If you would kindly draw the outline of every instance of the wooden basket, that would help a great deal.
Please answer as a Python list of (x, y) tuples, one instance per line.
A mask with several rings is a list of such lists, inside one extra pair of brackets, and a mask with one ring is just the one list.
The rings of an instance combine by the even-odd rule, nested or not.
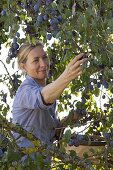
[(89, 159), (94, 163), (98, 164), (100, 159), (99, 154), (100, 153), (104, 151), (106, 143), (105, 141), (98, 141), (94, 140), (96, 141), (90, 141), (90, 142), (88, 141), (84, 143), (84, 142), (77, 147), (73, 146), (71, 146), (67, 145), (66, 150), (67, 154), (68, 152), (69, 154), (70, 150), (74, 150), (79, 157), (84, 158), (84, 153), (87, 153)]
[(76, 151), (77, 155), (82, 158), (84, 153), (87, 153), (89, 157), (91, 157), (95, 154), (94, 153), (90, 151), (92, 147), (92, 149), (96, 152), (95, 153), (103, 151), (105, 146), (101, 145), (100, 146), (98, 145), (99, 146), (91, 145), (80, 145), (77, 147), (73, 146), (69, 146), (69, 144), (66, 148), (67, 153), (69, 153), (70, 150), (72, 150)]

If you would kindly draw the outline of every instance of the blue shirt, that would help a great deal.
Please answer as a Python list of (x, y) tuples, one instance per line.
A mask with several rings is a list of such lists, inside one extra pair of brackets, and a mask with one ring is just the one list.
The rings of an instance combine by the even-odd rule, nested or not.
[[(45, 144), (50, 144), (53, 142), (55, 135), (55, 128), (58, 127), (59, 123), (58, 119), (55, 112), (56, 106), (56, 102), (50, 105), (45, 105), (43, 102), (41, 94), (41, 91), (43, 87), (38, 84), (37, 83), (32, 77), (28, 76), (26, 76), (26, 78), (23, 82), (18, 89), (14, 99), (12, 113), (13, 118), (12, 119), (13, 123), (21, 125), (24, 129), (30, 132), (31, 132)], [(33, 145), (29, 140), (24, 137), (20, 137), (18, 140), (18, 145), (21, 147), (32, 147)], [(14, 137), (16, 138), (20, 135), (18, 133), (14, 133)]]

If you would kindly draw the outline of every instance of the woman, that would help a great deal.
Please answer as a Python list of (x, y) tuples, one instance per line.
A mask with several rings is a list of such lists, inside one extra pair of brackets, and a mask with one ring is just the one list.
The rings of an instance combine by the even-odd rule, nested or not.
[[(56, 101), (62, 93), (63, 91), (73, 79), (77, 78), (78, 76), (82, 74), (82, 66), (81, 66), (87, 59), (82, 58), (84, 54), (81, 54), (75, 57), (67, 66), (63, 73), (53, 82), (49, 84), (45, 84), (48, 76), (50, 66), (50, 62), (48, 57), (41, 42), (37, 42), (36, 45), (28, 44), (30, 43), (24, 44), (22, 45), (19, 50), (17, 58), (18, 60), (18, 64), (21, 70), (23, 70), (27, 74), (26, 78), (23, 82), (18, 89), (14, 100), (12, 113), (13, 115), (13, 123), (18, 124), (19, 124), (25, 129), (30, 132), (32, 132), (35, 136), (41, 140), (43, 144), (51, 144), (55, 139), (55, 128), (59, 127), (59, 121), (55, 112), (56, 102)], [(18, 145), (21, 147), (32, 147), (33, 145), (30, 141), (23, 137), (22, 137), (18, 139)], [(15, 138), (19, 137), (17, 133), (14, 134)]]

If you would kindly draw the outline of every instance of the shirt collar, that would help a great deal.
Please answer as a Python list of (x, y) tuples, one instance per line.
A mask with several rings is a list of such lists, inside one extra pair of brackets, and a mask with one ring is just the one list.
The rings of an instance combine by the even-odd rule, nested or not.
[(28, 75), (26, 75), (26, 79), (30, 79), (30, 80), (34, 81), (35, 84), (39, 86), (37, 87), (43, 87), (38, 83), (36, 82), (34, 78)]

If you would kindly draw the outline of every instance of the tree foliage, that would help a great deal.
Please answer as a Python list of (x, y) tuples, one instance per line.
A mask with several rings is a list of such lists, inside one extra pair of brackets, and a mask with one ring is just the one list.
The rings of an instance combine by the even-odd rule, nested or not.
[[(67, 63), (79, 53), (86, 53), (89, 59), (84, 68), (84, 72), (80, 78), (72, 81), (59, 99), (58, 108), (59, 113), (68, 109), (70, 118), (65, 121), (59, 141), (52, 145), (51, 149), (46, 146), (41, 146), (40, 142), (34, 137), (26, 132), (18, 125), (15, 126), (5, 118), (10, 107), (7, 103), (7, 93), (1, 90), (0, 95), (1, 101), (0, 106), (1, 110), (0, 115), (0, 121), (1, 133), (7, 140), (5, 147), (3, 137), (1, 137), (0, 147), (5, 149), (8, 148), (8, 152), (1, 157), (0, 166), (3, 169), (9, 169), (14, 166), (18, 169), (26, 168), (35, 170), (38, 165), (43, 169), (49, 166), (44, 164), (43, 159), (48, 153), (52, 156), (53, 162), (53, 169), (85, 169), (112, 169), (113, 165), (113, 94), (113, 38), (113, 0), (103, 0), (105, 1), (97, 0), (47, 0), (2, 0), (0, 3), (1, 19), (0, 26), (1, 30), (0, 37), (0, 43), (5, 45), (10, 48), (6, 60), (7, 64), (11, 64), (11, 60), (15, 62), (19, 47), (25, 40), (31, 43), (35, 43), (37, 39), (42, 40), (47, 47), (47, 52), (50, 57), (51, 63), (50, 75), (48, 82), (54, 81), (63, 71)], [(98, 139), (101, 145), (100, 140), (104, 140), (106, 147), (104, 147), (102, 152), (97, 153), (92, 149), (89, 151), (94, 154), (99, 163), (97, 164), (91, 159), (88, 153), (84, 153), (83, 158), (79, 157), (74, 150), (71, 151), (67, 154), (65, 149), (68, 143), (71, 147), (73, 145), (77, 147), (81, 144), (89, 145), (98, 143)], [(11, 76), (5, 64), (0, 59), (0, 61), (5, 67), (7, 74), (1, 75), (0, 82), (7, 85), (11, 98), (13, 98), (17, 89), (21, 82), (21, 76), (17, 72)], [(35, 143), (35, 148), (30, 148), (27, 150), (23, 149), (19, 149), (11, 134), (11, 129), (17, 132), (19, 131), (21, 135), (26, 137)], [(24, 165), (19, 164), (19, 161), (24, 154), (29, 154), (38, 151), (43, 151), (42, 155), (36, 156), (34, 163), (29, 156)], [(63, 131), (67, 127), (71, 128), (84, 126), (82, 125), (88, 125), (84, 132), (86, 136), (82, 136), (70, 130)], [(19, 30), (21, 26), (26, 38), (21, 38)], [(71, 118), (74, 112), (75, 114), (75, 122)], [(50, 40), (54, 40), (50, 46)], [(95, 101), (99, 98), (98, 102)], [(79, 96), (80, 99), (76, 98)]]

